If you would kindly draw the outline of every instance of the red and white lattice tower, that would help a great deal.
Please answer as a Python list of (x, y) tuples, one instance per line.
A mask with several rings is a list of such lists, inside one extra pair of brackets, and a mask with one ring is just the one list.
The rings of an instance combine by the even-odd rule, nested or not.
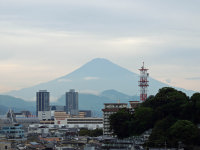
[(147, 89), (149, 85), (148, 82), (149, 82), (148, 79), (149, 73), (147, 73), (148, 69), (144, 68), (144, 63), (143, 61), (143, 66), (141, 68), (140, 70), (139, 68), (140, 72), (140, 78), (139, 82), (140, 92), (140, 101), (142, 101), (142, 102), (146, 100), (147, 98)]

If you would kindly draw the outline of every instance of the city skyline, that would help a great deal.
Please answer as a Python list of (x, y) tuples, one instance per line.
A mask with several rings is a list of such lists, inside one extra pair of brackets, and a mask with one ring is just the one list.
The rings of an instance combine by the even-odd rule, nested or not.
[(87, 0), (83, 1), (78, 0), (72, 1), (53, 0), (47, 1), (32, 0), (28, 1), (21, 0), (19, 1), (10, 0), (0, 2), (0, 60), (1, 72), (0, 76), (1, 80), (0, 91), (2, 93), (12, 90), (16, 90), (28, 87), (60, 77), (73, 71), (94, 58), (105, 58), (131, 71), (139, 74), (138, 68), (140, 68), (143, 61), (145, 62), (145, 66), (150, 69), (149, 76), (170, 85), (200, 92), (200, 74), (199, 61), (200, 49), (199, 39), (200, 21), (199, 17), (200, 11), (198, 7), (200, 2), (196, 0), (188, 1), (184, 0), (180, 2), (171, 0), (167, 1), (154, 0), (150, 1), (140, 0), (128, 0), (94, 1)]

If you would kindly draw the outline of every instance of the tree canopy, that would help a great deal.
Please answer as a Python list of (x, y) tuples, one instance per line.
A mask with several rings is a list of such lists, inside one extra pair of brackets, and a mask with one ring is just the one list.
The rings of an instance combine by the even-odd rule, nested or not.
[(184, 93), (173, 88), (168, 87), (161, 88), (155, 96), (149, 96), (147, 100), (141, 104), (138, 108), (137, 107), (132, 115), (128, 110), (120, 111), (110, 116), (110, 123), (111, 129), (115, 135), (116, 135), (120, 138), (124, 138), (136, 135), (139, 135), (149, 129), (152, 129), (152, 132), (150, 136), (148, 144), (151, 146), (156, 146), (160, 145), (161, 146), (166, 142), (171, 146), (177, 146), (177, 142), (181, 141), (184, 145), (197, 145), (200, 143), (199, 139), (200, 135), (197, 126), (200, 122), (200, 93), (193, 94), (190, 98)]
[(180, 141), (184, 143), (185, 144), (191, 144), (191, 143), (195, 144), (197, 137), (198, 139), (199, 133), (197, 126), (194, 125), (191, 121), (185, 120), (179, 120), (175, 122), (169, 129), (169, 138), (171, 138), (170, 142), (174, 142), (171, 144), (176, 144)]
[(98, 129), (98, 128), (93, 130), (85, 129), (87, 128), (82, 128), (81, 130), (80, 128), (79, 135), (82, 136), (86, 136), (95, 137), (103, 135), (103, 130), (102, 129)]
[(131, 113), (130, 113), (128, 109), (122, 109), (120, 110), (116, 113), (110, 116), (109, 121), (110, 119), (110, 130), (114, 132), (118, 137), (118, 138), (122, 139), (123, 138), (129, 137), (131, 132), (131, 124), (133, 117)]

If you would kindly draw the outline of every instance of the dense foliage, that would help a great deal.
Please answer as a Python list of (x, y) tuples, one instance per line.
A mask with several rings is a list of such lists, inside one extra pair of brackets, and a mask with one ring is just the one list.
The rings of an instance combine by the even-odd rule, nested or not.
[(118, 137), (118, 138), (122, 138), (129, 137), (130, 135), (131, 130), (132, 116), (128, 109), (121, 109), (121, 110), (117, 112), (117, 113), (110, 116), (110, 120), (111, 120), (110, 122), (111, 128), (109, 129), (113, 130)]
[(163, 146), (167, 142), (168, 146), (177, 146), (180, 142), (185, 145), (196, 145), (200, 144), (200, 132), (197, 126), (200, 122), (200, 93), (195, 93), (190, 99), (184, 92), (178, 91), (173, 88), (165, 87), (161, 89), (155, 96), (151, 96), (137, 108), (132, 115), (128, 110), (121, 110), (115, 114), (111, 115), (110, 120), (111, 129), (115, 135), (116, 135), (120, 138), (124, 138), (132, 136), (141, 134), (149, 129), (152, 129), (152, 132), (150, 136), (149, 140), (147, 144), (150, 146)]
[(94, 130), (91, 130), (83, 128), (84, 129), (80, 129), (79, 134), (81, 136), (86, 136), (95, 137), (103, 135), (103, 130), (102, 129), (98, 129), (98, 128)]

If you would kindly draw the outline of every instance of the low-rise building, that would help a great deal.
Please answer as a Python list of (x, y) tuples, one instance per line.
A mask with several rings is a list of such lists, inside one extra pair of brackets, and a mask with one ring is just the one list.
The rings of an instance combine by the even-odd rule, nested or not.
[(82, 116), (80, 112), (80, 115), (78, 116), (73, 116), (73, 117), (68, 114), (65, 113), (67, 112), (55, 112), (54, 117), (54, 124), (59, 125), (65, 125), (70, 128), (86, 128), (90, 129), (103, 128), (103, 118), (84, 117), (85, 113), (83, 112)]
[(55, 112), (54, 115), (54, 123), (57, 124), (65, 124), (65, 120), (66, 118), (70, 118), (70, 115), (65, 112)]
[(11, 146), (11, 142), (7, 142), (6, 140), (6, 142), (2, 141), (0, 143), (0, 150), (12, 150)]
[[(71, 128), (86, 128), (90, 129), (103, 128), (103, 118), (94, 118), (88, 117), (90, 118), (64, 118), (66, 119), (60, 118), (55, 118), (55, 124), (60, 125), (58, 124), (66, 125), (66, 127)], [(63, 120), (60, 120), (61, 119)]]
[(2, 127), (2, 129), (0, 131), (1, 134), (6, 135), (7, 138), (23, 138), (24, 136), (24, 130), (22, 129), (22, 125), (16, 124), (11, 126), (6, 126)]
[(40, 121), (51, 120), (52, 119), (51, 112), (52, 111), (38, 111), (38, 118)]
[(140, 101), (129, 101), (129, 103), (132, 109), (134, 109), (138, 107), (141, 103)]
[(50, 110), (53, 111), (65, 111), (66, 107), (65, 109), (65, 106), (52, 105), (51, 107), (50, 105)]
[(33, 116), (30, 111), (20, 111), (22, 112), (15, 113), (13, 112), (16, 118), (25, 118), (32, 117)]
[(84, 114), (84, 117), (92, 117), (92, 113), (91, 110), (79, 110), (79, 114), (80, 116)]

